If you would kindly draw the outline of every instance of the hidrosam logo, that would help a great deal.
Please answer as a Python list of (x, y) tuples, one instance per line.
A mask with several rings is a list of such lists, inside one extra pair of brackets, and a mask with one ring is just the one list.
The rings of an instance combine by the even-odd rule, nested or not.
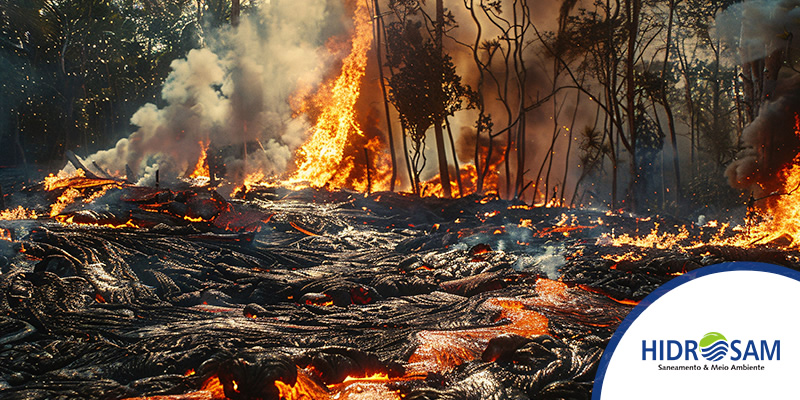
[(704, 358), (710, 361), (720, 361), (727, 353), (729, 348), (727, 340), (721, 333), (715, 332), (709, 332), (700, 340), (699, 345), (701, 349), (701, 353)]
[(787, 398), (787, 394), (797, 394), (796, 375), (800, 368), (800, 347), (795, 339), (800, 328), (800, 319), (790, 317), (787, 311), (800, 302), (800, 272), (783, 267), (754, 263), (731, 263), (700, 268), (686, 273), (668, 282), (641, 301), (628, 315), (612, 337), (601, 359), (592, 395), (593, 400), (636, 400), (646, 397), (650, 399), (703, 398), (748, 399), (755, 398)]

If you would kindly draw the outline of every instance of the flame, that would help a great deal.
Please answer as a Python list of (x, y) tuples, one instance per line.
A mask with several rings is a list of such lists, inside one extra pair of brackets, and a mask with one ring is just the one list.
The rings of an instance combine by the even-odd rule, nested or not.
[(668, 232), (662, 233), (658, 230), (660, 224), (656, 223), (654, 227), (645, 237), (635, 237), (625, 234), (616, 237), (612, 234), (603, 233), (597, 243), (609, 243), (614, 246), (632, 246), (646, 248), (662, 249), (662, 250), (680, 247), (681, 242), (689, 238), (689, 233), (686, 227), (682, 226), (678, 228), (678, 233), (673, 234)]
[(279, 391), (279, 398), (285, 400), (327, 399), (331, 398), (326, 388), (323, 387), (318, 384), (303, 370), (298, 368), (297, 379), (294, 385), (289, 385), (279, 380), (274, 382)]
[(70, 182), (73, 178), (85, 178), (85, 171), (82, 169), (78, 169), (70, 173), (63, 170), (59, 171), (56, 175), (50, 174), (46, 177), (44, 179), (45, 190), (50, 191), (68, 186)]
[(54, 217), (60, 214), (66, 207), (74, 202), (81, 194), (76, 188), (68, 187), (57, 199), (51, 206), (50, 216)]
[(189, 176), (191, 178), (210, 177), (210, 171), (208, 162), (207, 157), (207, 152), (209, 148), (210, 144), (209, 142), (199, 141), (198, 143), (201, 149), (201, 153), (196, 165), (193, 171)]
[(372, 375), (365, 377), (358, 377), (348, 376), (344, 379), (342, 383), (346, 383), (356, 381), (388, 381), (389, 379), (388, 374), (384, 373), (376, 373)]
[(13, 241), (13, 239), (10, 231), (6, 229), (2, 228), (0, 228), (0, 240), (9, 241)]
[(57, 215), (53, 217), (57, 221), (63, 224), (69, 224), (81, 226), (89, 226), (111, 228), (117, 229), (126, 228), (140, 228), (132, 220), (128, 220), (125, 224), (117, 224), (105, 223), (107, 224), (84, 222), (78, 222), (74, 221), (74, 215)]
[(210, 393), (212, 399), (226, 399), (223, 386), (218, 376), (215, 375), (205, 381), (201, 389), (203, 391)]
[[(354, 22), (355, 32), (352, 39), (352, 48), (350, 53), (343, 61), (341, 73), (333, 83), (322, 88), (313, 101), (320, 112), (309, 138), (296, 152), (296, 172), (284, 184), (291, 186), (300, 187), (306, 184), (316, 188), (326, 186), (333, 188), (351, 187), (362, 191), (366, 190), (368, 183), (365, 178), (354, 181), (350, 176), (354, 166), (354, 155), (345, 155), (345, 149), (348, 143), (358, 136), (364, 137), (364, 133), (355, 119), (355, 104), (359, 96), (367, 62), (367, 53), (372, 43), (372, 30), (370, 14), (364, 2), (359, 2), (355, 9)], [(372, 152), (371, 157), (380, 159), (369, 163), (372, 170), (372, 189), (383, 189), (388, 186), (388, 178), (381, 168), (386, 165), (385, 154), (381, 151), (379, 141), (370, 140), (366, 147)]]
[[(478, 172), (473, 164), (465, 164), (460, 167), (460, 171), (464, 193), (459, 193), (457, 197), (462, 197), (477, 193)], [(444, 195), (439, 174), (433, 178), (420, 184), (421, 195), (424, 197), (443, 197)], [(489, 171), (485, 178), (483, 188), (483, 193), (497, 193), (499, 185), (499, 175), (494, 171)], [(451, 174), (451, 187), (456, 189), (456, 193), (458, 187), (457, 178), (455, 174)]]
[(10, 220), (33, 219), (37, 219), (38, 216), (36, 212), (32, 210), (29, 210), (21, 206), (19, 206), (13, 209), (9, 209), (0, 211), (0, 220)]

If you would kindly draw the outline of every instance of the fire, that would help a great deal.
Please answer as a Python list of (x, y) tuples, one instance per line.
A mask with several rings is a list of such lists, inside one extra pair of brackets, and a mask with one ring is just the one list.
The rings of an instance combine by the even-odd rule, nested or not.
[(359, 377), (347, 376), (342, 383), (345, 383), (357, 381), (388, 381), (389, 379), (388, 374), (384, 373), (376, 373), (372, 375), (365, 377)]
[(218, 376), (215, 375), (205, 381), (201, 389), (201, 391), (207, 392), (211, 394), (211, 399), (226, 399), (224, 392), (224, 388)]
[(51, 206), (50, 216), (54, 217), (60, 214), (66, 207), (74, 202), (81, 194), (76, 188), (68, 187), (58, 198)]
[[(284, 183), (295, 187), (307, 184), (313, 187), (321, 187), (326, 186), (332, 188), (352, 187), (357, 190), (365, 191), (369, 183), (364, 179), (352, 180), (351, 174), (355, 165), (354, 155), (345, 155), (345, 147), (357, 137), (363, 137), (364, 133), (355, 119), (355, 105), (359, 96), (367, 62), (367, 56), (372, 40), (371, 18), (365, 2), (357, 2), (354, 18), (354, 32), (351, 52), (343, 61), (341, 73), (333, 83), (322, 88), (314, 98), (314, 105), (320, 112), (309, 138), (298, 150), (296, 156), (297, 171)], [(366, 147), (374, 161), (369, 162), (372, 174), (372, 188), (383, 190), (388, 186), (388, 176), (381, 167), (386, 165), (385, 155), (380, 148), (380, 142), (371, 140)]]
[(0, 220), (10, 220), (33, 219), (37, 219), (38, 216), (36, 212), (32, 210), (29, 210), (21, 206), (19, 206), (13, 209), (9, 209), (0, 211)]
[(78, 169), (71, 173), (63, 171), (65, 170), (59, 171), (56, 175), (50, 174), (44, 180), (45, 190), (50, 191), (68, 186), (70, 182), (73, 178), (85, 178), (85, 173), (82, 169)]
[(210, 144), (208, 142), (200, 141), (198, 143), (201, 149), (201, 153), (196, 165), (193, 171), (189, 176), (191, 178), (210, 177), (210, 171), (208, 162), (207, 157), (207, 153)]
[(128, 220), (125, 224), (110, 224), (112, 223), (105, 224), (78, 222), (74, 221), (74, 215), (54, 215), (55, 220), (63, 224), (69, 224), (83, 226), (89, 226), (109, 228), (119, 229), (124, 228), (140, 228), (132, 220)]
[(689, 232), (685, 226), (678, 227), (678, 232), (673, 234), (666, 232), (662, 233), (658, 231), (659, 224), (655, 222), (655, 227), (651, 230), (649, 234), (643, 237), (634, 237), (627, 234), (616, 236), (605, 233), (598, 239), (598, 243), (609, 243), (615, 246), (632, 246), (646, 248), (669, 249), (680, 246), (682, 242), (689, 238)]
[(298, 368), (297, 379), (294, 385), (289, 385), (279, 380), (274, 382), (279, 391), (279, 398), (286, 400), (324, 399), (329, 399), (330, 396), (326, 388), (322, 387), (309, 377), (305, 371)]
[[(477, 192), (478, 172), (473, 164), (467, 164), (460, 167), (460, 172), (464, 193), (459, 193), (458, 197), (468, 196)], [(426, 197), (434, 196), (443, 198), (444, 194), (439, 175), (433, 178), (420, 184), (421, 196)], [(496, 172), (490, 171), (487, 175), (484, 182), (483, 189), (483, 193), (493, 193), (498, 191), (499, 180), (499, 176)], [(451, 188), (459, 188), (455, 174), (451, 174)]]

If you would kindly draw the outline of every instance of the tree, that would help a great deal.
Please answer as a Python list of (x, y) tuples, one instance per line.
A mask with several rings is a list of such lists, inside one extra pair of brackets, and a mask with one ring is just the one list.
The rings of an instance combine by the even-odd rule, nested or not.
[[(403, 128), (410, 133), (413, 151), (412, 164), (415, 192), (419, 190), (419, 175), (425, 165), (424, 146), (426, 132), (432, 126), (441, 128), (440, 124), (447, 115), (451, 115), (462, 108), (464, 101), (468, 98), (469, 89), (461, 84), (461, 78), (456, 74), (455, 67), (450, 56), (439, 51), (435, 43), (429, 39), (424, 39), (420, 31), (421, 23), (408, 20), (405, 24), (397, 22), (388, 25), (387, 50), (387, 64), (396, 71), (389, 79), (389, 99), (398, 111)], [(443, 181), (443, 188), (450, 184)], [(449, 175), (440, 175), (444, 180)]]

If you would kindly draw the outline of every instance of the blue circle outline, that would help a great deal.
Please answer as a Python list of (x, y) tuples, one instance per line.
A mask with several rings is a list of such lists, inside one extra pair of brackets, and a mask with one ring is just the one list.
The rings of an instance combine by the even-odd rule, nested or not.
[(787, 267), (758, 262), (726, 262), (696, 269), (685, 273), (667, 282), (653, 291), (637, 304), (634, 308), (623, 320), (613, 334), (601, 357), (592, 390), (592, 400), (600, 400), (602, 385), (610, 361), (617, 346), (627, 330), (638, 317), (646, 310), (648, 306), (673, 289), (690, 281), (701, 277), (717, 273), (735, 271), (753, 271), (771, 273), (787, 277), (800, 282), (800, 271), (793, 270)]

